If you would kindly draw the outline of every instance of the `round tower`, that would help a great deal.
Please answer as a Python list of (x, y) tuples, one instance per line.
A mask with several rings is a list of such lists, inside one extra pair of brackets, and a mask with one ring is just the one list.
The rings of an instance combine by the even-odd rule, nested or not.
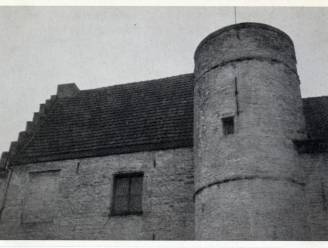
[(296, 61), (293, 43), (289, 36), (274, 27), (257, 23), (241, 23), (220, 29), (206, 37), (197, 48), (195, 54), (194, 135), (195, 186), (195, 238), (208, 240), (299, 240), (307, 238), (304, 203), (304, 174), (298, 162), (297, 152), (294, 148), (293, 139), (305, 139), (305, 128), (300, 91), (300, 83), (296, 68)]

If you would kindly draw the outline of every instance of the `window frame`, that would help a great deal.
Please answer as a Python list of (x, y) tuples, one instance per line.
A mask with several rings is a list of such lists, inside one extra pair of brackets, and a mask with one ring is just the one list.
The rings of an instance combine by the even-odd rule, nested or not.
[[(114, 216), (139, 215), (143, 214), (142, 204), (143, 192), (143, 181), (144, 173), (142, 172), (121, 172), (113, 174), (112, 200), (111, 205), (111, 215)], [(125, 211), (117, 211), (115, 207), (116, 196), (117, 192), (117, 186), (118, 180), (121, 178), (128, 178), (129, 180), (128, 193), (128, 203), (127, 210)], [(141, 177), (142, 179), (142, 183), (141, 187), (142, 187), (140, 196), (141, 198), (141, 210), (137, 211), (132, 211), (130, 206), (131, 196), (131, 186), (132, 178), (136, 178), (137, 177)]]

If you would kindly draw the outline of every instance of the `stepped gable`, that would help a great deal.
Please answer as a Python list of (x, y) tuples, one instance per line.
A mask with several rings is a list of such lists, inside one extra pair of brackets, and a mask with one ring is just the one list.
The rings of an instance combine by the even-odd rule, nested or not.
[(193, 74), (186, 74), (167, 78), (119, 85), (102, 88), (87, 90), (79, 90), (71, 83), (67, 90), (64, 85), (59, 86), (56, 101), (51, 110), (45, 116), (37, 114), (37, 120), (42, 117), (42, 123), (27, 145), (11, 158), (11, 163), (15, 165), (36, 162), (98, 156), (152, 150), (156, 150), (183, 147), (193, 147)]
[(19, 133), (17, 141), (11, 142), (10, 146), (9, 151), (2, 153), (0, 160), (0, 170), (6, 170), (9, 165), (9, 162), (14, 160), (29, 144), (38, 131), (42, 125), (45, 119), (47, 114), (51, 111), (56, 101), (57, 97), (56, 95), (52, 95), (49, 100), (48, 98), (44, 104), (40, 104), (39, 111), (34, 113), (32, 121), (27, 121), (25, 130)]

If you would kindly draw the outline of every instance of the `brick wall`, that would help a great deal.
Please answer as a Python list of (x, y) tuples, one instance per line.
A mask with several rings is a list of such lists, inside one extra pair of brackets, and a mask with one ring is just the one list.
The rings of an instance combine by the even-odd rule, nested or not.
[[(145, 240), (158, 239), (170, 240), (193, 239), (194, 227), (194, 216), (193, 195), (194, 189), (192, 149), (181, 149), (136, 153), (84, 159), (49, 162), (25, 165), (13, 168), (13, 172), (4, 209), (0, 223), (0, 239), (141, 239)], [(144, 171), (143, 196), (143, 215), (111, 216), (110, 208), (112, 196), (113, 174), (119, 172), (133, 172), (136, 171)], [(0, 182), (1, 192), (4, 191), (6, 177)]]

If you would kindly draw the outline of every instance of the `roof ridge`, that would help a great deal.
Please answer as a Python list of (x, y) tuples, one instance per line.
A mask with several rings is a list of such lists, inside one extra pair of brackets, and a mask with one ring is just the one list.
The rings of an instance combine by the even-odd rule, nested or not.
[(120, 83), (108, 86), (101, 87), (97, 88), (80, 90), (80, 92), (97, 91), (110, 89), (112, 88), (125, 86), (127, 87), (134, 84), (149, 83), (153, 83), (157, 81), (170, 81), (179, 78), (190, 77), (194, 75), (194, 73), (186, 73), (184, 74), (177, 75), (166, 77), (158, 78), (146, 80), (132, 82), (124, 83)]

